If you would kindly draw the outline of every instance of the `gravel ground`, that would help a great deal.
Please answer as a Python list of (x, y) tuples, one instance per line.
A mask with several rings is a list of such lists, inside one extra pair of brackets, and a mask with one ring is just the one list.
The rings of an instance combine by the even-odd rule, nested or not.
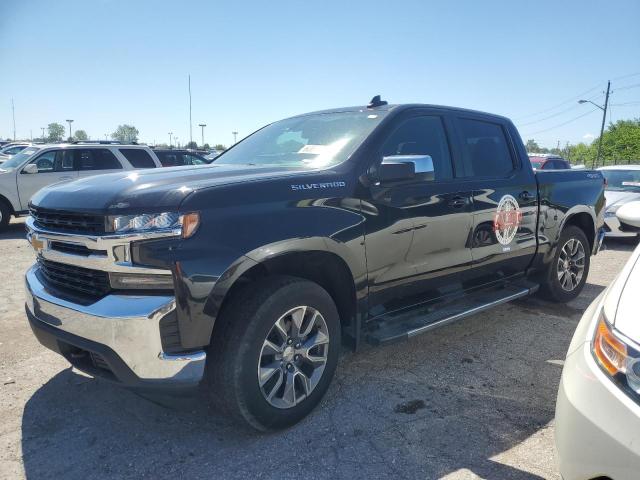
[(594, 259), (587, 286), (580, 298), (568, 305), (554, 305), (532, 298), (507, 305), (418, 337), (408, 342), (344, 355), (331, 389), (319, 408), (300, 424), (280, 434), (260, 435), (239, 427), (195, 400), (171, 409), (157, 405), (135, 395), (72, 370), (64, 360), (38, 344), (27, 325), (23, 307), (23, 273), (34, 258), (24, 238), (24, 226), (17, 221), (0, 238), (0, 278), (4, 279), (0, 318), (0, 478), (173, 478), (177, 475), (195, 478), (373, 478), (518, 479), (559, 478), (554, 465), (553, 426), (555, 400), (564, 354), (576, 325), (588, 303), (614, 278), (634, 246), (627, 243), (611, 243)]

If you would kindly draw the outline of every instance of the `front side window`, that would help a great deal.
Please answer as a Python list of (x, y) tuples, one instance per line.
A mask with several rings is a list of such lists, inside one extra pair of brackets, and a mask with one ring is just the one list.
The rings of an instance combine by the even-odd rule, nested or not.
[(146, 150), (140, 149), (133, 149), (121, 148), (120, 151), (134, 168), (154, 168), (156, 167), (155, 163), (152, 158)]
[(48, 151), (36, 158), (32, 163), (36, 164), (39, 173), (44, 173), (51, 172), (55, 171), (56, 158), (58, 151)]
[(330, 167), (344, 162), (355, 150), (381, 121), (386, 112), (380, 111), (355, 111), (347, 112), (312, 114), (279, 121), (269, 125), (251, 135), (217, 158), (214, 164), (237, 165), (247, 165), (263, 167), (274, 166), (281, 166), (314, 169)]
[(406, 120), (393, 132), (385, 142), (382, 149), (382, 157), (395, 156), (422, 157), (414, 162), (418, 179), (439, 181), (452, 177), (451, 157), (445, 131), (441, 118), (437, 116), (421, 116)]
[(507, 177), (514, 169), (513, 161), (502, 125), (488, 122), (470, 119), (459, 119), (465, 157), (467, 167), (470, 171), (467, 176), (502, 178)]

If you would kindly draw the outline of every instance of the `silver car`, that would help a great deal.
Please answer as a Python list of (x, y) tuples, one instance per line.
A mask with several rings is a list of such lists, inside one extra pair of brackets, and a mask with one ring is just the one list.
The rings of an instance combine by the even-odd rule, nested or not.
[(638, 232), (627, 227), (625, 231), (625, 225), (620, 223), (616, 215), (618, 208), (627, 203), (640, 200), (640, 165), (618, 165), (599, 168), (607, 182), (605, 189), (606, 204), (605, 213), (605, 228), (607, 237), (633, 237), (638, 235)]

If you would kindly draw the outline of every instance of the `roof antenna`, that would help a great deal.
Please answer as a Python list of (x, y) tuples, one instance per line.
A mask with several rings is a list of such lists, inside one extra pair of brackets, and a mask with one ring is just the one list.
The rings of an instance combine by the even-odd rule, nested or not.
[(367, 106), (367, 108), (373, 108), (386, 105), (389, 103), (386, 101), (381, 100), (381, 95), (377, 95), (372, 98), (370, 102)]

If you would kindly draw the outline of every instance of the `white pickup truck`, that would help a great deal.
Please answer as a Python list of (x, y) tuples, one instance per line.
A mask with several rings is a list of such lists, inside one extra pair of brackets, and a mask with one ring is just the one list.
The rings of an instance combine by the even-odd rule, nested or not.
[(144, 168), (158, 168), (162, 166), (154, 152), (148, 147), (143, 145), (103, 142), (93, 143), (34, 145), (28, 147), (0, 165), (0, 232), (6, 228), (12, 215), (16, 217), (28, 214), (29, 199), (40, 189), (52, 184), (100, 174)]

